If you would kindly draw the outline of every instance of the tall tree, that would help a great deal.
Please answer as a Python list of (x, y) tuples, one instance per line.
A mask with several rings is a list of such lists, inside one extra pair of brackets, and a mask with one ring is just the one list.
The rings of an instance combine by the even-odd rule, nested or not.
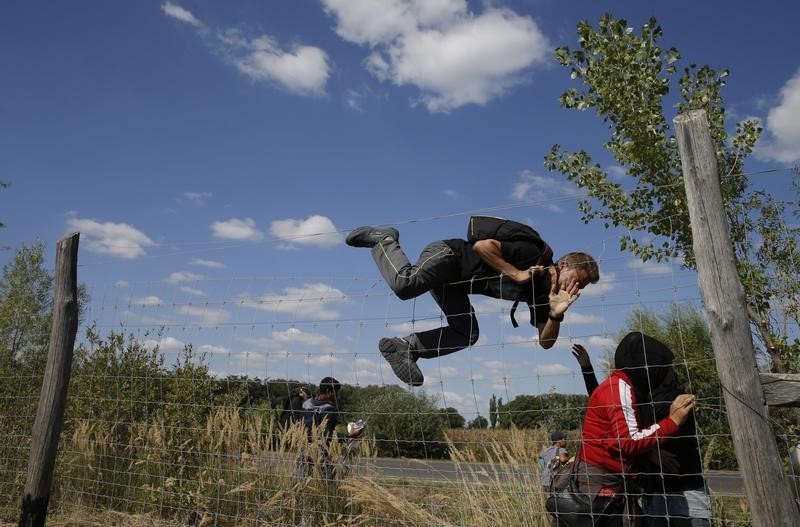
[(495, 394), (492, 394), (489, 403), (489, 415), (490, 425), (492, 429), (495, 429), (497, 421), (497, 400)]
[(466, 419), (453, 407), (447, 407), (439, 410), (441, 414), (443, 422), (445, 427), (451, 429), (459, 429), (464, 427), (466, 423)]
[(479, 415), (468, 423), (467, 428), (472, 429), (484, 429), (488, 428), (489, 424), (488, 420), (484, 416)]
[(47, 345), (52, 307), (53, 276), (44, 266), (44, 243), (38, 242), (30, 246), (22, 246), (11, 261), (3, 267), (0, 283), (0, 353), (4, 355), (4, 359), (9, 361), (28, 360), (34, 355), (39, 356)]
[(585, 150), (574, 152), (555, 144), (545, 159), (547, 169), (561, 172), (588, 194), (579, 204), (585, 223), (594, 220), (625, 229), (619, 245), (644, 260), (677, 257), (688, 269), (695, 266), (690, 223), (676, 138), (663, 108), (673, 86), (678, 84), (677, 113), (700, 108), (707, 112), (717, 155), (723, 195), (731, 231), (738, 272), (746, 293), (749, 318), (776, 371), (797, 371), (800, 342), (790, 342), (784, 321), (800, 321), (800, 290), (796, 278), (800, 227), (785, 224), (788, 203), (781, 202), (762, 189), (754, 189), (744, 170), (744, 162), (752, 151), (762, 131), (757, 120), (739, 122), (732, 136), (724, 128), (725, 112), (722, 89), (730, 72), (691, 64), (679, 74), (677, 64), (682, 57), (676, 48), (665, 49), (659, 44), (663, 32), (653, 17), (636, 32), (623, 20), (607, 14), (600, 18), (597, 29), (585, 21), (576, 26), (580, 49), (558, 48), (554, 54), (559, 63), (570, 69), (571, 77), (583, 85), (565, 91), (559, 100), (564, 108), (595, 111), (607, 124), (612, 136), (603, 146), (610, 151), (633, 185), (625, 186), (602, 169)]

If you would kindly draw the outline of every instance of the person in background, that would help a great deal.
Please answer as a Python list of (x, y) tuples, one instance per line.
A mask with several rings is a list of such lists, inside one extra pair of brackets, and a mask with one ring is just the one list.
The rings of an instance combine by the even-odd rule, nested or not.
[(560, 431), (555, 431), (550, 435), (551, 444), (543, 448), (539, 455), (539, 461), (541, 469), (541, 484), (545, 493), (548, 493), (551, 489), (551, 481), (553, 474), (553, 469), (556, 463), (565, 464), (569, 462), (568, 452), (566, 448), (566, 435)]
[[(320, 469), (325, 479), (330, 480), (334, 479), (336, 469), (330, 458), (329, 446), (336, 435), (335, 431), (339, 417), (339, 410), (336, 403), (336, 395), (341, 387), (339, 381), (332, 377), (325, 377), (320, 382), (318, 391), (315, 396), (305, 400), (302, 405), (303, 413), (303, 421), (307, 431), (308, 439), (308, 448), (304, 447), (299, 452), (294, 482), (298, 482), (312, 473), (312, 468), (315, 464), (315, 459), (321, 463)], [(346, 433), (337, 437), (343, 440), (352, 440), (360, 436), (364, 427), (363, 422), (354, 427), (355, 423), (350, 423)], [(314, 443), (314, 434), (321, 427), (324, 444), (319, 445)]]
[(296, 422), (302, 421), (304, 416), (303, 404), (310, 396), (309, 390), (305, 387), (299, 387), (290, 397), (279, 417), (279, 425), (285, 430), (287, 427)]
[[(336, 402), (336, 394), (342, 385), (334, 377), (325, 377), (320, 381), (318, 395), (304, 401), (302, 405), (304, 423), (307, 429), (310, 438), (315, 427), (324, 426), (323, 436), (328, 444), (334, 438), (335, 429), (338, 423), (339, 412)], [(361, 429), (346, 433), (342, 438), (354, 438), (361, 434)]]

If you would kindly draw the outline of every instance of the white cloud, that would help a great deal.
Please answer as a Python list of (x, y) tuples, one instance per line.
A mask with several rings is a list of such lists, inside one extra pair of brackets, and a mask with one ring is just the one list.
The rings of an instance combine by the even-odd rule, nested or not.
[(195, 265), (210, 268), (217, 269), (221, 269), (226, 267), (223, 263), (211, 260), (202, 259), (198, 258), (192, 258), (189, 265)]
[(553, 212), (559, 212), (563, 209), (557, 204), (566, 199), (574, 199), (583, 196), (582, 192), (570, 183), (547, 176), (540, 176), (527, 169), (519, 174), (519, 180), (514, 184), (511, 195), (513, 199), (520, 201), (533, 201), (538, 202), (545, 208)]
[(562, 364), (544, 364), (536, 367), (536, 371), (537, 375), (544, 376), (553, 376), (566, 375), (570, 374), (574, 371)]
[(600, 324), (604, 323), (604, 319), (598, 315), (590, 314), (589, 315), (581, 313), (572, 309), (569, 309), (566, 315), (566, 322), (572, 325), (577, 325)]
[(470, 13), (466, 0), (323, 0), (326, 12), (336, 19), (336, 31), (343, 39), (371, 48), (371, 52), (364, 65), (378, 80), (391, 82), (398, 86), (411, 85), (420, 89), (419, 100), (432, 112), (451, 110), (467, 104), (485, 104), (522, 82), (531, 66), (546, 61), (551, 46), (532, 18), (520, 16), (510, 10), (489, 8), (481, 14)]
[(88, 250), (101, 254), (107, 254), (124, 259), (133, 259), (146, 254), (144, 247), (157, 245), (151, 239), (142, 232), (128, 224), (107, 222), (101, 223), (91, 219), (70, 218), (67, 222), (69, 229), (80, 232)]
[(334, 224), (329, 218), (319, 215), (313, 215), (305, 219), (295, 219), (277, 220), (272, 222), (270, 229), (271, 234), (284, 241), (294, 244), (313, 245), (323, 247), (328, 247), (337, 245), (341, 243), (343, 239), (342, 234), (338, 232)]
[(406, 335), (413, 332), (421, 332), (442, 327), (443, 323), (438, 320), (420, 320), (422, 321), (408, 322), (389, 325), (388, 329), (392, 332), (399, 334)]
[(274, 83), (294, 93), (302, 95), (322, 95), (325, 91), (325, 87), (331, 71), (327, 53), (318, 47), (296, 44), (289, 50), (282, 50), (274, 36), (264, 35), (250, 39), (244, 37), (238, 29), (230, 29), (220, 35), (220, 41), (225, 48), (224, 55), (237, 69), (241, 73), (254, 80)]
[(382, 382), (388, 380), (388, 377), (381, 377), (377, 371), (361, 370), (356, 370), (352, 376), (346, 374), (340, 378), (340, 382), (344, 382), (349, 384), (362, 386), (372, 384), (377, 384)]
[(169, 2), (161, 6), (165, 14), (195, 27), (199, 36), (203, 38), (212, 51), (234, 67), (242, 74), (255, 81), (267, 82), (299, 95), (323, 95), (332, 68), (326, 52), (320, 48), (308, 45), (296, 44), (289, 49), (283, 49), (274, 37), (264, 34), (254, 37), (246, 35), (240, 28), (230, 28), (212, 32), (188, 10)]
[(161, 352), (165, 352), (180, 351), (184, 349), (185, 343), (173, 337), (169, 336), (159, 340), (151, 339), (146, 340), (143, 344), (147, 349), (153, 349), (157, 346)]
[(229, 348), (223, 346), (207, 345), (200, 345), (197, 349), (201, 354), (205, 354), (213, 357), (215, 355), (226, 355), (232, 352)]
[(178, 308), (178, 313), (194, 318), (199, 324), (214, 325), (225, 323), (230, 320), (230, 314), (223, 309), (203, 307), (197, 306), (185, 305)]
[(250, 218), (239, 219), (232, 218), (224, 221), (217, 221), (211, 224), (212, 235), (216, 238), (234, 240), (262, 240), (263, 234), (256, 226), (255, 221)]
[(367, 44), (372, 47), (390, 42), (403, 35), (414, 31), (420, 26), (430, 27), (438, 23), (442, 23), (466, 13), (466, 6), (463, 0), (430, 1), (376, 0), (322, 0), (327, 14), (337, 17), (337, 33), (346, 40), (360, 44)]
[(193, 26), (199, 29), (203, 27), (203, 24), (189, 11), (176, 4), (166, 1), (161, 7), (163, 12), (168, 16)]
[(600, 271), (600, 278), (597, 283), (588, 285), (580, 291), (581, 297), (594, 297), (601, 296), (613, 290), (616, 279), (615, 273)]
[(792, 76), (782, 88), (780, 95), (780, 103), (769, 110), (766, 120), (766, 130), (769, 134), (764, 145), (757, 149), (757, 153), (761, 158), (782, 163), (795, 163), (800, 161), (800, 121), (797, 117), (800, 113), (800, 69)]
[(451, 189), (445, 189), (443, 192), (445, 196), (451, 199), (455, 199), (459, 197), (459, 193), (455, 190)]
[(638, 259), (635, 259), (630, 261), (626, 264), (628, 268), (649, 276), (658, 276), (667, 275), (672, 272), (671, 266), (667, 263), (661, 263), (653, 261), (644, 262)]
[(293, 287), (285, 288), (282, 294), (267, 293), (257, 297), (252, 298), (245, 294), (238, 299), (241, 306), (268, 311), (293, 314), (299, 317), (324, 320), (331, 320), (339, 317), (339, 313), (332, 309), (328, 309), (328, 305), (334, 302), (347, 302), (347, 296), (341, 291), (326, 284), (318, 283), (314, 284), (304, 284), (302, 288)]
[(122, 288), (126, 288), (129, 287), (129, 283), (127, 281), (123, 280), (117, 280), (119, 281), (115, 282), (116, 287)]
[(175, 272), (169, 275), (165, 280), (166, 282), (174, 285), (201, 280), (204, 279), (204, 276), (198, 274), (185, 271), (181, 271), (179, 272)]
[(146, 306), (154, 306), (163, 304), (163, 300), (156, 296), (148, 296), (142, 298), (132, 299), (131, 303), (135, 305)]
[(344, 361), (334, 355), (330, 354), (326, 354), (322, 355), (306, 355), (304, 362), (308, 365), (319, 367), (328, 367), (340, 364)]
[(378, 363), (369, 359), (357, 358), (355, 361), (355, 366), (362, 370), (373, 371), (377, 371)]
[(587, 340), (588, 347), (593, 348), (606, 350), (609, 349), (615, 349), (617, 344), (613, 339), (606, 337), (596, 336), (592, 336)]
[(333, 346), (333, 341), (327, 336), (320, 334), (310, 333), (304, 332), (297, 328), (289, 328), (284, 331), (276, 331), (271, 334), (274, 342), (279, 344), (294, 343), (320, 348)]
[(468, 399), (461, 395), (454, 392), (447, 391), (442, 392), (442, 403), (443, 407), (450, 407), (456, 405), (463, 405), (467, 403), (472, 401), (471, 397)]
[(181, 286), (179, 289), (182, 291), (194, 296), (205, 296), (206, 293), (200, 289), (194, 288), (187, 286)]
[(209, 192), (185, 192), (182, 196), (195, 205), (200, 206), (204, 205), (205, 201), (209, 198), (213, 196), (213, 194)]
[(428, 367), (428, 377), (431, 378), (443, 379), (450, 378), (452, 379), (457, 378), (462, 374), (458, 369), (454, 367), (444, 366), (435, 366), (433, 367)]
[(360, 112), (364, 111), (361, 102), (364, 98), (364, 94), (356, 90), (351, 89), (347, 89), (344, 93), (344, 99), (348, 107), (356, 111)]
[[(278, 369), (283, 364), (285, 376), (285, 371), (286, 361), (290, 359), (285, 355), (275, 356), (271, 356), (250, 351), (245, 351), (234, 354), (233, 359), (239, 367), (239, 371), (229, 371), (228, 374), (235, 374), (252, 375), (256, 372), (264, 372), (270, 369), (270, 365)], [(230, 369), (235, 370), (235, 368)]]
[[(506, 300), (502, 300), (489, 297), (483, 297), (480, 299), (472, 302), (474, 309), (477, 315), (494, 314), (499, 314), (508, 313), (511, 304)], [(518, 314), (525, 310), (523, 309), (519, 309)]]

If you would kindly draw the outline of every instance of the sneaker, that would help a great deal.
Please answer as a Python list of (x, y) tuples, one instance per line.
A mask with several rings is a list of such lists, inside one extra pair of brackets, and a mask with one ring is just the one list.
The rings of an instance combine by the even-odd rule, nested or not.
[(412, 386), (418, 386), (422, 385), (424, 381), (424, 377), (420, 369), (416, 363), (417, 359), (415, 358), (410, 350), (410, 345), (406, 340), (399, 338), (382, 338), (379, 343), (379, 349), (382, 355), (387, 361), (395, 374), (401, 381)]
[(389, 239), (399, 242), (399, 233), (397, 229), (391, 228), (383, 228), (368, 226), (362, 226), (351, 231), (346, 238), (346, 244), (355, 247), (367, 247), (371, 248), (380, 242)]

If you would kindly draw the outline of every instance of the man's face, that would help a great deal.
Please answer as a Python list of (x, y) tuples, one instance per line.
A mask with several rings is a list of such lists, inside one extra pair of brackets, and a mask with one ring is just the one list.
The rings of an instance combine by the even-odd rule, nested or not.
[(574, 280), (578, 282), (580, 290), (590, 283), (590, 280), (588, 272), (582, 268), (568, 265), (569, 264), (561, 264), (559, 267), (558, 283), (560, 287), (566, 287)]

